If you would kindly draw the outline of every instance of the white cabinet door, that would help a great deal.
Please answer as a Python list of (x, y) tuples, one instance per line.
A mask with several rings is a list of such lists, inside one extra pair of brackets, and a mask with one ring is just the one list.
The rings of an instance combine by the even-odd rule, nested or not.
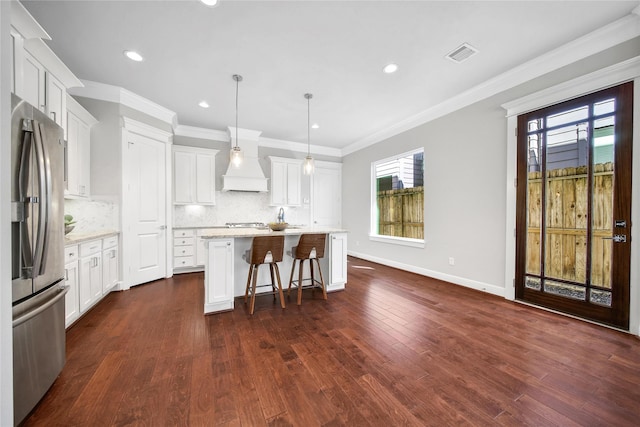
[(281, 206), (286, 205), (286, 185), (287, 169), (285, 163), (271, 160), (271, 204)]
[(44, 112), (45, 112), (45, 74), (46, 72), (44, 66), (29, 53), (25, 50), (23, 53), (23, 65), (22, 69), (23, 75), (22, 90), (21, 97), (27, 102)]
[(213, 239), (207, 241), (208, 247), (208, 251), (205, 272), (205, 291), (204, 312), (208, 313), (227, 310), (232, 310), (234, 306), (234, 239)]
[(67, 116), (67, 140), (65, 162), (65, 173), (67, 180), (65, 195), (75, 197), (86, 198), (90, 196), (90, 129), (97, 121), (76, 101), (72, 97), (68, 97), (66, 103), (68, 107)]
[(299, 206), (301, 203), (301, 192), (302, 164), (301, 160), (276, 157), (270, 157), (271, 163), (271, 205), (276, 206)]
[(215, 204), (215, 155), (196, 153), (196, 199), (196, 203), (201, 204)]
[(45, 113), (53, 120), (64, 129), (66, 129), (66, 110), (67, 112), (66, 103), (66, 89), (62, 83), (54, 76), (49, 71), (45, 75)]
[(341, 164), (337, 163), (323, 162), (315, 162), (315, 169), (312, 178), (312, 225), (318, 226), (341, 227), (342, 207), (342, 203), (341, 196), (342, 192), (341, 181), (342, 176), (341, 169)]
[(80, 307), (80, 312), (83, 313), (97, 301), (102, 295), (102, 253), (97, 253), (82, 258), (80, 259), (79, 272), (79, 285)]
[(301, 167), (300, 163), (287, 163), (287, 181), (286, 179), (287, 187), (287, 200), (286, 204), (290, 206), (299, 206), (301, 203)]
[(344, 288), (347, 281), (347, 233), (334, 233), (330, 235), (330, 282), (327, 288), (328, 291), (332, 291)]
[(195, 196), (194, 198), (195, 182), (194, 184), (195, 157), (192, 153), (180, 151), (174, 151), (174, 168), (173, 172), (174, 176), (174, 203), (193, 203)]
[(102, 293), (103, 295), (111, 291), (111, 290), (118, 282), (119, 273), (118, 264), (118, 247), (114, 247), (103, 251), (102, 255), (103, 261)]
[(215, 204), (215, 157), (218, 151), (214, 150), (191, 147), (179, 146), (173, 146), (173, 153), (174, 195), (174, 204), (192, 204), (211, 205)]
[(67, 327), (79, 317), (80, 313), (79, 286), (78, 279), (78, 260), (65, 264), (65, 284), (70, 288), (65, 296), (65, 327)]

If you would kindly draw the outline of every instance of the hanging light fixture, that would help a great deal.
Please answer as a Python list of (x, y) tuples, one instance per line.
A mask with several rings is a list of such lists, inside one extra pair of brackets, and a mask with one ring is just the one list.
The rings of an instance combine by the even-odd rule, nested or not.
[(305, 175), (309, 175), (313, 174), (314, 170), (314, 161), (310, 154), (310, 128), (311, 130), (310, 121), (310, 100), (314, 95), (307, 93), (303, 96), (307, 99), (308, 109), (308, 152), (306, 157), (303, 163), (303, 171)]
[(230, 160), (234, 167), (239, 167), (243, 160), (243, 153), (241, 149), (238, 145), (238, 92), (239, 82), (243, 80), (242, 76), (236, 74), (232, 76), (236, 83), (236, 102), (235, 109), (236, 113), (235, 132), (235, 146), (231, 148), (230, 155)]

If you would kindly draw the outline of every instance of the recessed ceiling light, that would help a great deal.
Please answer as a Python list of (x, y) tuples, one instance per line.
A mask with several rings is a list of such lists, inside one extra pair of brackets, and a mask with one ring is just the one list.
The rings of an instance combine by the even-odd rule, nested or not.
[(310, 127), (313, 129), (318, 129), (319, 127), (320, 126), (316, 123), (315, 123)]
[(143, 57), (137, 52), (133, 51), (126, 50), (128, 51), (124, 51), (125, 56), (126, 56), (130, 59), (137, 62), (143, 61)]
[(215, 7), (219, 5), (219, 0), (200, 0), (202, 3), (209, 7)]
[(209, 108), (210, 106), (207, 101), (202, 100), (204, 101), (199, 102), (199, 104), (198, 105), (203, 108)]
[(398, 68), (398, 65), (393, 63), (390, 63), (383, 68), (383, 72), (389, 74), (396, 72)]

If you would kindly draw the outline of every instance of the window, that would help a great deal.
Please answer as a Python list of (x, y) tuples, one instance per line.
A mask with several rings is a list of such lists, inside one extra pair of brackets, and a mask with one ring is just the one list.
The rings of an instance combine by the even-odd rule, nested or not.
[(424, 176), (424, 149), (420, 149), (377, 161), (372, 163), (372, 194), (371, 239), (422, 247), (424, 246), (424, 192), (423, 188)]

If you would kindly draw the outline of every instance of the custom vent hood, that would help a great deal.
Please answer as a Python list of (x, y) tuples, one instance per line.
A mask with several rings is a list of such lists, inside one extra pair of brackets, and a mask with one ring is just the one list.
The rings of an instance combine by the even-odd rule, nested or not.
[[(260, 166), (258, 158), (258, 139), (261, 132), (238, 128), (238, 145), (244, 153), (244, 158), (240, 165), (237, 167), (230, 162), (226, 174), (222, 176), (223, 180), (223, 187), (222, 191), (268, 192), (267, 180)], [(236, 129), (233, 127), (228, 127), (229, 138), (231, 147), (235, 146), (235, 139)]]

